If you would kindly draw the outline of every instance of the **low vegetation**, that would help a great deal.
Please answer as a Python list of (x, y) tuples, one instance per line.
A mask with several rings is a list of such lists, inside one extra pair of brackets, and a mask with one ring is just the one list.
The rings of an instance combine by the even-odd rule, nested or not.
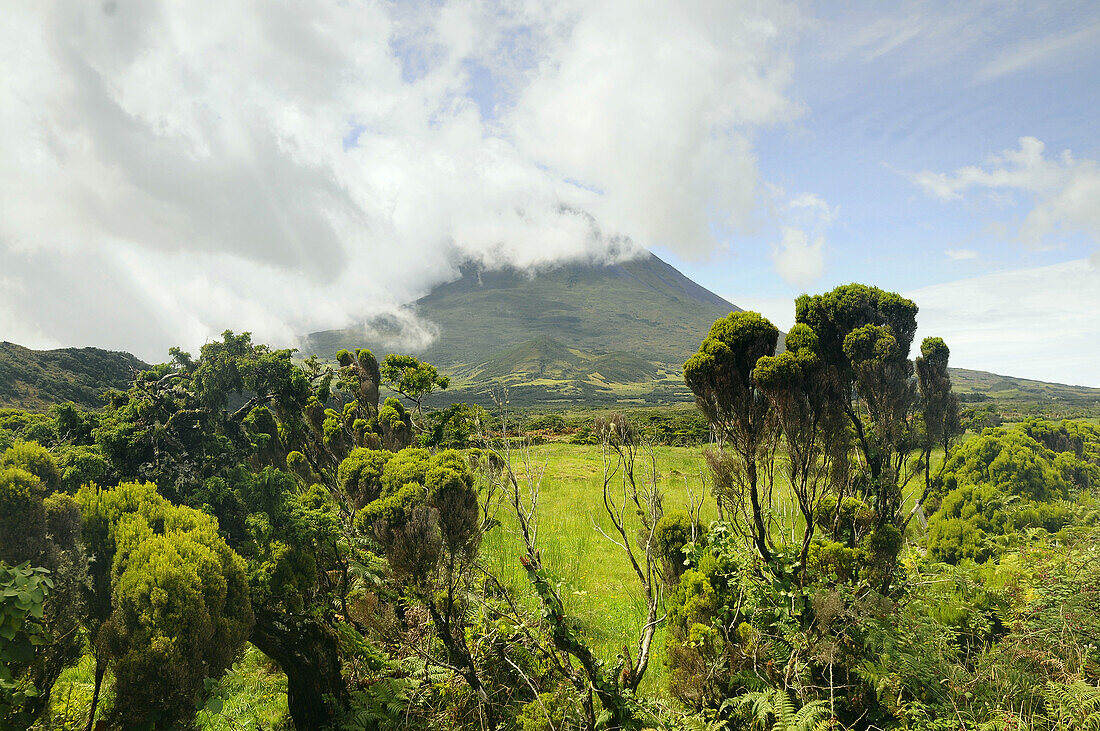
[(432, 365), (414, 357), (340, 349), (329, 362), (303, 361), (230, 332), (193, 355), (173, 349), (171, 362), (144, 369), (94, 411), (61, 404), (44, 413), (0, 411), (0, 728), (124, 728), (471, 729), (1080, 729), (1100, 727), (1100, 430), (1087, 420), (1029, 418), (1012, 422), (953, 391), (947, 343), (934, 337), (915, 345), (916, 305), (893, 293), (851, 284), (795, 303), (798, 323), (786, 336), (757, 313), (734, 312), (717, 320), (682, 368), (695, 409), (516, 411), (502, 390), (491, 407), (430, 404), (454, 385)]

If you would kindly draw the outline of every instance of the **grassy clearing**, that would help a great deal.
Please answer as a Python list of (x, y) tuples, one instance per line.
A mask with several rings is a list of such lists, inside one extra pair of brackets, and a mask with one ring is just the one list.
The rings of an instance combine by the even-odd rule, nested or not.
[[(634, 654), (638, 630), (645, 621), (645, 604), (637, 579), (623, 551), (598, 533), (596, 524), (611, 532), (602, 501), (603, 465), (600, 447), (548, 443), (532, 448), (532, 464), (544, 471), (540, 490), (538, 540), (545, 566), (558, 579), (563, 600), (569, 613), (580, 621), (594, 649), (604, 659), (612, 662), (626, 644)], [(658, 484), (664, 496), (664, 509), (673, 510), (688, 505), (690, 491), (694, 491), (697, 501), (704, 493), (701, 472), (705, 465), (700, 448), (658, 447), (656, 453)], [(489, 533), (483, 544), (483, 557), (489, 569), (498, 575), (504, 583), (533, 604), (534, 600), (519, 560), (521, 549), (514, 523), (504, 509), (499, 516), (503, 524)], [(663, 631), (657, 634), (653, 660), (642, 687), (645, 694), (659, 693), (662, 686)], [(702, 515), (704, 523), (718, 518), (713, 498), (706, 496)]]
[[(626, 644), (633, 655), (639, 627), (644, 623), (645, 605), (636, 577), (622, 550), (599, 534), (595, 525), (611, 531), (602, 502), (603, 462), (600, 447), (552, 443), (531, 448), (533, 471), (543, 470), (539, 508), (539, 542), (545, 567), (558, 579), (567, 610), (580, 621), (595, 651), (606, 660), (612, 662)], [(704, 499), (703, 524), (718, 518), (714, 498), (703, 487), (704, 460), (701, 447), (661, 447), (655, 450), (658, 478), (666, 512), (687, 506), (690, 492)], [(482, 550), (486, 567), (533, 606), (535, 601), (520, 563), (520, 540), (506, 510), (498, 515), (503, 524), (486, 535)], [(641, 691), (647, 694), (664, 695), (664, 632), (660, 629), (655, 639), (655, 651)], [(907, 507), (911, 507), (923, 485), (923, 477), (916, 476), (907, 490)], [(777, 469), (776, 497), (780, 502), (789, 501), (789, 487)], [(919, 538), (920, 526), (913, 520), (909, 529), (911, 540)], [(941, 453), (933, 455), (932, 469), (934, 474), (944, 457)], [(788, 519), (795, 519), (793, 504)]]

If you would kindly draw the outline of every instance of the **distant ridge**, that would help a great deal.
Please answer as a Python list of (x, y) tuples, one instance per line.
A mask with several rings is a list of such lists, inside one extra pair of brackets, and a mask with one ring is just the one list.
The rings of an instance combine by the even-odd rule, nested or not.
[(11, 407), (34, 411), (43, 411), (53, 404), (71, 401), (87, 408), (96, 409), (104, 406), (100, 395), (109, 388), (125, 389), (129, 387), (133, 372), (148, 369), (149, 365), (129, 353), (105, 350), (92, 347), (49, 350), (34, 350), (9, 342), (0, 342), (0, 407)]
[(962, 400), (973, 402), (989, 401), (1006, 405), (1029, 404), (1042, 404), (1061, 405), (1088, 408), (1100, 408), (1100, 388), (1077, 386), (1000, 375), (984, 371), (958, 368), (949, 368), (953, 387)]

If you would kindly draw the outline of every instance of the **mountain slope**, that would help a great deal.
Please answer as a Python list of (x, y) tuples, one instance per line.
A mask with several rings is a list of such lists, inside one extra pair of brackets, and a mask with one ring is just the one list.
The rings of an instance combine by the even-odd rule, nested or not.
[(7, 341), (0, 343), (0, 407), (12, 407), (41, 412), (53, 404), (72, 401), (82, 406), (95, 409), (103, 405), (100, 396), (108, 388), (128, 389), (133, 370), (146, 369), (150, 366), (129, 353), (92, 348), (71, 348), (43, 351), (32, 350)]
[[(454, 375), (458, 393), (481, 390), (491, 383), (508, 383), (530, 392), (529, 399), (614, 399), (661, 394), (657, 400), (682, 400), (687, 394), (679, 374), (683, 361), (695, 351), (715, 320), (739, 308), (692, 281), (653, 254), (612, 265), (568, 264), (532, 273), (516, 269), (488, 270), (472, 265), (463, 266), (460, 279), (438, 286), (413, 305), (417, 316), (438, 326), (439, 337), (418, 355)], [(338, 349), (362, 346), (362, 328), (319, 332), (308, 336), (303, 352), (331, 358)]]
[[(439, 338), (420, 354), (440, 366), (484, 363), (523, 343), (543, 336), (597, 356), (617, 351), (634, 353), (663, 364), (680, 364), (696, 348), (714, 320), (738, 308), (689, 279), (651, 253), (643, 258), (611, 265), (569, 264), (531, 274), (517, 269), (488, 270), (472, 265), (463, 266), (460, 279), (439, 286), (415, 303), (416, 315), (439, 326)], [(329, 357), (339, 348), (360, 345), (360, 328), (313, 333), (308, 339), (303, 351)]]
[(1007, 406), (1015, 406), (1027, 404), (1076, 407), (1083, 408), (1100, 408), (1100, 388), (1094, 388), (1052, 383), (1000, 375), (984, 371), (956, 368), (950, 368), (950, 373), (954, 389), (964, 402), (981, 402), (988, 401)]

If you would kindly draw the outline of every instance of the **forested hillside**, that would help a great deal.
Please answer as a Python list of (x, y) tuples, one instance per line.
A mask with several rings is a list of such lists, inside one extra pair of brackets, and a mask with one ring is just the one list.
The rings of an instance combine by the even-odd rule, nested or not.
[(136, 371), (146, 370), (150, 366), (130, 354), (91, 347), (36, 351), (8, 342), (1, 342), (0, 347), (0, 407), (15, 407), (37, 411), (44, 410), (51, 405), (70, 401), (87, 408), (100, 408), (103, 404), (100, 396), (107, 388), (127, 389)]

